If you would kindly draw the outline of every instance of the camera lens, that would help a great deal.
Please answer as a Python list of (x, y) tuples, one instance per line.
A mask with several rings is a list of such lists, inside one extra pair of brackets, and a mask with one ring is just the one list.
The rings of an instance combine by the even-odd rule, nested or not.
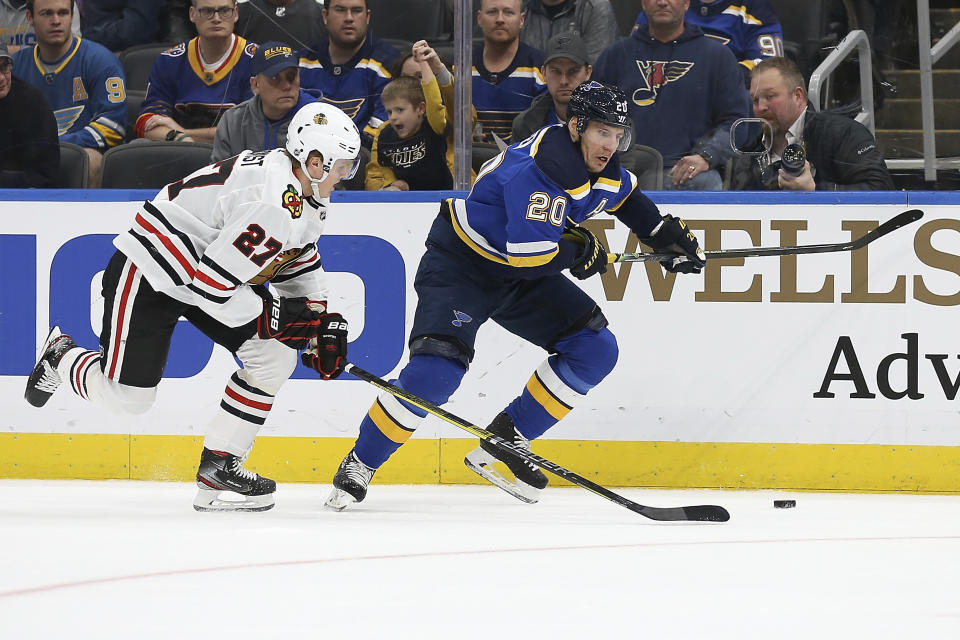
[(800, 144), (795, 143), (786, 146), (781, 155), (781, 166), (784, 171), (790, 175), (794, 176), (798, 176), (802, 174), (806, 161), (804, 149)]

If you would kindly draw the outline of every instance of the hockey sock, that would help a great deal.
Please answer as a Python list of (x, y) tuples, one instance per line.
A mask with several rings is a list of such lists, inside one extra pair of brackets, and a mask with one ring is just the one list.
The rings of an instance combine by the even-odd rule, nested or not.
[(101, 369), (103, 363), (100, 351), (93, 351), (77, 347), (70, 350), (63, 355), (57, 367), (58, 374), (63, 382), (68, 384), (75, 394), (96, 405), (116, 413), (138, 414), (143, 413), (151, 407), (155, 398), (156, 388), (140, 388), (121, 384), (108, 378)]
[(540, 436), (570, 412), (590, 390), (612, 371), (617, 359), (618, 351), (615, 338), (609, 330), (605, 328), (599, 332), (585, 329), (557, 343), (554, 347), (557, 352), (542, 363), (528, 381), (522, 393), (507, 406), (506, 412), (514, 422), (518, 431), (526, 438), (531, 440)]
[[(376, 400), (362, 422), (354, 451), (359, 460), (369, 467), (377, 469), (410, 437), (426, 415), (425, 411), (384, 392)], [(460, 363), (445, 357), (426, 354), (414, 355), (401, 372), (394, 384), (436, 405), (443, 405), (457, 388), (466, 370)]]
[(208, 449), (230, 453), (242, 457), (249, 451), (259, 430), (264, 423), (273, 405), (274, 397), (243, 379), (238, 371), (233, 374), (226, 385), (221, 401), (220, 409), (208, 426), (203, 445)]

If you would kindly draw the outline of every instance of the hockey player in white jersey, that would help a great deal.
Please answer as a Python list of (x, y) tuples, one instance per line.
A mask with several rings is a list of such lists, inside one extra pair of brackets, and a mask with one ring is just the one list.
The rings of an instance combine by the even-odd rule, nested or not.
[(104, 309), (99, 352), (83, 348), (53, 326), (27, 383), (25, 398), (33, 406), (42, 407), (64, 380), (79, 397), (110, 410), (138, 414), (151, 408), (165, 364), (173, 330), (181, 315), (237, 357), (243, 366), (229, 377), (216, 415), (207, 428), (197, 476), (198, 493), (193, 506), (200, 511), (236, 510), (261, 511), (273, 507), (276, 483), (242, 467), (277, 393), (295, 369), (299, 349), (303, 364), (317, 370), (325, 380), (339, 376), (346, 361), (347, 324), (340, 314), (326, 309), (327, 289), (316, 242), (323, 229), (331, 191), (338, 181), (352, 177), (359, 163), (360, 136), (352, 120), (331, 104), (313, 103), (302, 107), (291, 120), (285, 149), (243, 153), (211, 165), (165, 187), (136, 213), (133, 226), (114, 240), (117, 249), (103, 275)]

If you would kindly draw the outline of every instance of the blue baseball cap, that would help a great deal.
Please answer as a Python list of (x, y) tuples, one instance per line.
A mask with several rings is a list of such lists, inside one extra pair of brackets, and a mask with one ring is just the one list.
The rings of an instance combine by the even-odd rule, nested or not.
[(276, 76), (284, 70), (291, 67), (298, 67), (299, 63), (297, 53), (294, 49), (285, 43), (273, 41), (258, 46), (251, 63), (251, 70), (253, 75), (263, 74), (268, 77)]

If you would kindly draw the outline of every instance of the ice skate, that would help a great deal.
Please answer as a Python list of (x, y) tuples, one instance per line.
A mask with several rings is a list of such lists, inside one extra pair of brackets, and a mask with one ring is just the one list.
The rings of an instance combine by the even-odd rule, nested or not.
[[(500, 449), (486, 440), (481, 440), (480, 446), (466, 455), (464, 462), (466, 466), (491, 483), (522, 501), (529, 503), (537, 503), (541, 490), (547, 486), (548, 480), (543, 472), (536, 466), (506, 451)], [(526, 450), (530, 451), (530, 443), (516, 429), (512, 420), (505, 412), (501, 412), (493, 421), (487, 430), (502, 439)], [(511, 481), (494, 467), (494, 463), (499, 461), (506, 465), (515, 477), (515, 481)]]
[(360, 502), (365, 498), (368, 485), (376, 470), (366, 466), (357, 457), (352, 449), (341, 463), (333, 479), (333, 490), (323, 506), (328, 510), (341, 511), (352, 503)]
[(204, 448), (196, 477), (198, 491), (194, 501), (195, 510), (204, 512), (217, 511), (265, 511), (273, 508), (276, 483), (272, 480), (250, 471), (243, 467), (244, 457)]
[(50, 331), (41, 349), (39, 358), (28, 379), (24, 396), (28, 403), (36, 407), (44, 406), (59, 386), (62, 381), (57, 371), (57, 367), (65, 353), (77, 345), (69, 335), (62, 334), (58, 326), (54, 326)]

